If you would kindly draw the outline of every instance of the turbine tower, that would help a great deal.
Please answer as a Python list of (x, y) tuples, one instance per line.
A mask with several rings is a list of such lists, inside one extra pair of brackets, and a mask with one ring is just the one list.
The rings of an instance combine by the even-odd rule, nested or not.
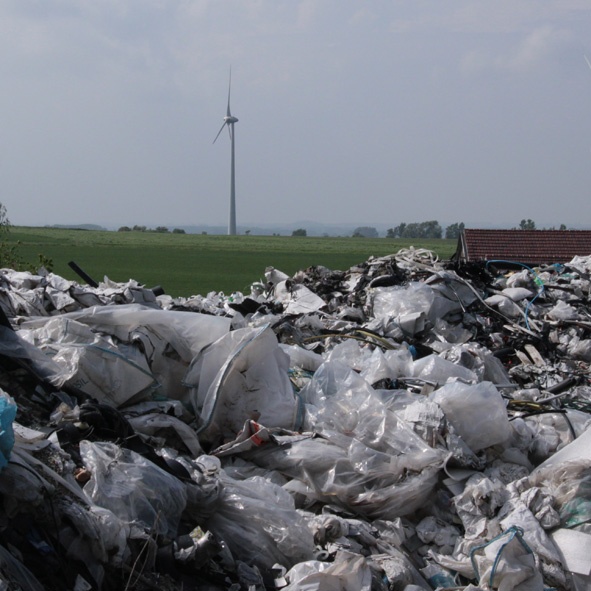
[(239, 121), (237, 118), (231, 115), (230, 104), (231, 76), (231, 68), (230, 70), (229, 86), (228, 95), (227, 112), (225, 117), (223, 118), (224, 122), (213, 142), (215, 143), (225, 126), (228, 127), (231, 143), (231, 163), (230, 186), (230, 206), (228, 230), (228, 235), (236, 235), (236, 217), (235, 194), (235, 143), (234, 124)]

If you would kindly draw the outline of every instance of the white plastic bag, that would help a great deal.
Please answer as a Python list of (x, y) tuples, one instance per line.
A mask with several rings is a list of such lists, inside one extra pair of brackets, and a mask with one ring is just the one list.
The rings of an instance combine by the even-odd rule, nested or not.
[(293, 428), (298, 410), (298, 404), (288, 377), (289, 357), (279, 348), (276, 336), (270, 328), (266, 326), (258, 329), (240, 329), (229, 333), (211, 345), (188, 371), (185, 381), (191, 388), (191, 402), (195, 414), (200, 417), (199, 436), (203, 441), (218, 442), (222, 439), (231, 439), (239, 432), (246, 419), (255, 419), (273, 427)]
[(482, 382), (472, 385), (456, 382), (447, 384), (430, 395), (430, 399), (440, 405), (449, 421), (471, 449), (476, 452), (490, 446), (507, 442), (512, 433), (508, 419), (505, 404), (500, 394), (493, 384), (489, 382)]
[(270, 569), (277, 563), (289, 568), (302, 561), (311, 560), (314, 550), (313, 535), (302, 515), (296, 511), (292, 497), (282, 488), (263, 478), (256, 476), (243, 481), (233, 480), (222, 471), (219, 475), (222, 487), (217, 509), (206, 523), (208, 529), (219, 539), (224, 540), (235, 559), (260, 568)]
[(317, 561), (302, 562), (286, 573), (285, 578), (289, 583), (282, 591), (371, 591), (371, 571), (363, 556), (344, 551), (340, 551), (336, 554), (334, 562), (330, 563)]

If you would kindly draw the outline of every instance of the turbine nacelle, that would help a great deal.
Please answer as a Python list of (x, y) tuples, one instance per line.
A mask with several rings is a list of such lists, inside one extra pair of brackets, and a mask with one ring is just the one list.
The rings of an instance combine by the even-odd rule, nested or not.
[(224, 122), (227, 124), (232, 124), (238, 122), (238, 118), (237, 118), (230, 115), (225, 117), (224, 118)]

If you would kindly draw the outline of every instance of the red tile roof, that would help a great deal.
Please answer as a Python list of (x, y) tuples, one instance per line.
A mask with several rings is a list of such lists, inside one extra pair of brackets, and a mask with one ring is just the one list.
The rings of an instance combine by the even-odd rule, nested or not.
[(569, 262), (576, 255), (586, 256), (591, 255), (591, 231), (581, 230), (498, 230), (464, 229), (458, 241), (458, 249), (453, 258), (462, 262), (502, 260), (532, 264), (548, 264)]

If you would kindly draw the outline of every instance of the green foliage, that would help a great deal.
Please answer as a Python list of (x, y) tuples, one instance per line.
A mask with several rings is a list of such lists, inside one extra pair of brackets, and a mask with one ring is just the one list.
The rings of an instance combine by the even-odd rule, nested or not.
[(157, 226), (154, 231), (158, 233), (168, 233), (169, 231), (169, 229), (167, 227), (163, 226)]
[(365, 226), (361, 227), (357, 227), (354, 231), (352, 236), (354, 237), (377, 238), (379, 235), (377, 229), (374, 227), (370, 227)]
[(398, 226), (387, 231), (387, 238), (393, 238), (418, 239), (441, 239), (443, 233), (440, 224), (435, 220), (418, 223), (409, 223), (411, 224), (402, 223)]
[(184, 229), (178, 228), (174, 228), (172, 231), (173, 234), (184, 234), (186, 233)]
[(120, 232), (127, 232), (131, 231), (131, 228), (127, 226), (122, 226), (117, 230)]
[(307, 236), (307, 230), (305, 229), (300, 228), (300, 229), (293, 230), (291, 235), (294, 236)]
[(536, 226), (534, 221), (530, 219), (522, 219), (519, 225), (519, 229), (524, 230), (535, 230)]
[(147, 227), (146, 226), (134, 225), (132, 229), (133, 231), (140, 232), (145, 232), (147, 231)]
[(459, 223), (455, 223), (447, 226), (445, 234), (445, 239), (458, 239), (463, 230), (464, 230), (465, 226), (463, 222)]

